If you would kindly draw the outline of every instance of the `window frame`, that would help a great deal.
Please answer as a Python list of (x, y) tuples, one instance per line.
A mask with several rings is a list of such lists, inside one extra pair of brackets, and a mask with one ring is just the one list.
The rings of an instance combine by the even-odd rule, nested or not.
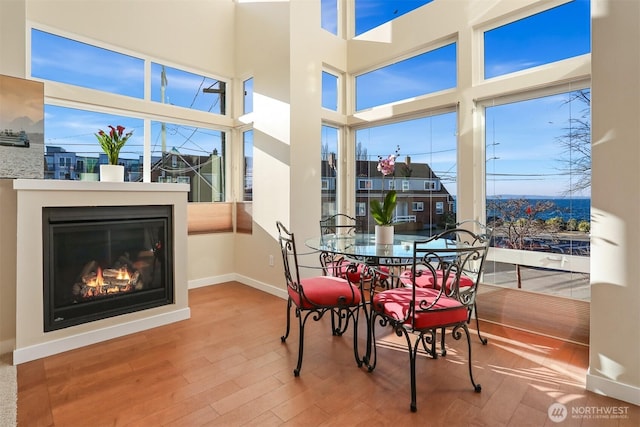
[[(151, 100), (151, 63), (161, 64), (180, 70), (214, 79), (225, 83), (227, 94), (233, 94), (233, 79), (220, 77), (211, 73), (177, 64), (166, 60), (114, 46), (107, 43), (79, 35), (32, 23), (27, 27), (27, 54), (26, 75), (31, 79), (45, 83), (45, 104), (82, 110), (87, 112), (104, 113), (144, 120), (143, 175), (143, 182), (151, 182), (151, 156), (150, 152), (151, 146), (150, 123), (154, 121), (168, 121), (177, 124), (218, 131), (226, 136), (227, 147), (231, 147), (232, 143), (229, 137), (233, 128), (230, 108), (225, 108), (225, 115), (164, 104)], [(144, 60), (144, 98), (140, 99), (66, 83), (31, 76), (31, 64), (32, 52), (31, 39), (32, 29), (100, 48)], [(224, 194), (227, 199), (231, 193), (230, 189), (232, 168), (229, 155), (225, 157), (224, 172)], [(126, 110), (122, 108), (123, 102), (128, 106)], [(227, 95), (227, 103), (232, 99)]]

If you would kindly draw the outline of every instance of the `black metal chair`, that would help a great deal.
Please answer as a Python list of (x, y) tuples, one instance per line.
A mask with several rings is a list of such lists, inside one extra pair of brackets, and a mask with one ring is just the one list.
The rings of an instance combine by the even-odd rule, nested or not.
[[(467, 268), (460, 277), (459, 289), (464, 290), (471, 287), (475, 287), (476, 293), (481, 280), (487, 253), (490, 245), (493, 232), (491, 228), (475, 220), (466, 220), (455, 224), (454, 229), (459, 228), (466, 228), (475, 231), (473, 235), (464, 237), (476, 239), (472, 241), (463, 242), (472, 245), (484, 245), (488, 248), (484, 253), (484, 257), (467, 266)], [(472, 315), (475, 314), (476, 322), (476, 329), (480, 342), (485, 346), (489, 340), (481, 335), (477, 307), (475, 300), (473, 306), (469, 306), (468, 321), (470, 325)], [(422, 287), (432, 287), (436, 286), (432, 277), (426, 273), (417, 278), (417, 286)], [(401, 281), (406, 285), (411, 285), (411, 270), (405, 270), (401, 277)], [(442, 330), (441, 339), (441, 354), (446, 356), (446, 349), (444, 340), (445, 334)], [(456, 234), (455, 238), (461, 238), (460, 234)], [(475, 234), (477, 229), (478, 234)]]
[[(371, 277), (367, 275), (368, 268), (365, 264), (355, 262), (346, 258), (342, 255), (328, 252), (320, 252), (320, 263), (324, 270), (324, 274), (331, 276), (346, 278), (352, 283), (356, 283), (363, 287), (370, 281)], [(320, 220), (320, 228), (321, 236), (342, 237), (355, 236), (358, 228), (357, 223), (357, 219), (346, 214), (338, 213)], [(331, 316), (333, 333), (340, 335), (344, 333), (348, 324), (343, 317), (338, 316), (335, 311)]]
[[(467, 270), (464, 271), (461, 277), (460, 289), (475, 286), (476, 292), (482, 278), (484, 266), (493, 235), (493, 229), (482, 223), (476, 220), (465, 220), (455, 224), (454, 229), (464, 228), (473, 231), (474, 241), (465, 242), (474, 245), (484, 245), (488, 248), (484, 253), (484, 257), (469, 265)], [(470, 323), (472, 315), (475, 315), (476, 330), (480, 341), (484, 346), (489, 341), (481, 335), (478, 315), (477, 304), (474, 298), (473, 307), (469, 307), (468, 323)], [(460, 234), (455, 235), (460, 238)], [(444, 342), (442, 346), (444, 352)]]
[[(357, 223), (356, 219), (348, 215), (338, 213), (320, 220), (320, 232), (321, 236), (354, 236), (357, 229)], [(344, 256), (333, 253), (320, 252), (320, 262), (326, 275), (345, 278), (350, 261), (346, 260)], [(354, 283), (359, 282), (360, 278), (357, 273), (351, 278)]]
[[(416, 241), (413, 245), (413, 262), (411, 266), (411, 282), (408, 284), (399, 277), (393, 277), (394, 272), (380, 271), (374, 270), (374, 280), (381, 275), (394, 281), (398, 280), (407, 284), (372, 294), (370, 330), (372, 344), (365, 358), (369, 371), (373, 371), (377, 363), (376, 334), (376, 325), (391, 326), (396, 335), (405, 338), (410, 360), (411, 392), (411, 409), (414, 413), (417, 409), (416, 396), (416, 360), (420, 346), (434, 358), (437, 331), (445, 332), (447, 328), (451, 328), (451, 334), (458, 341), (462, 336), (462, 331), (466, 335), (468, 348), (468, 366), (469, 374), (474, 391), (481, 392), (481, 386), (474, 381), (471, 360), (471, 342), (468, 326), (469, 312), (475, 303), (477, 283), (461, 288), (461, 280), (465, 273), (486, 257), (487, 245), (483, 244), (483, 239), (471, 231), (457, 228), (437, 235), (423, 241)], [(428, 276), (434, 286), (420, 286), (420, 279)]]
[(315, 267), (299, 265), (294, 234), (288, 231), (281, 222), (277, 220), (276, 225), (278, 230), (284, 268), (284, 275), (288, 291), (286, 332), (281, 338), (283, 344), (289, 336), (291, 307), (295, 305), (295, 314), (299, 321), (299, 342), (297, 364), (294, 372), (295, 377), (299, 376), (302, 364), (304, 344), (304, 330), (306, 322), (310, 318), (317, 322), (328, 312), (337, 315), (345, 325), (341, 331), (332, 330), (333, 335), (341, 335), (352, 320), (354, 327), (354, 354), (357, 365), (363, 366), (358, 354), (357, 342), (358, 338), (357, 330), (361, 293), (359, 287), (351, 283), (345, 278), (320, 274), (309, 277), (302, 278), (300, 274), (300, 268), (311, 269)]

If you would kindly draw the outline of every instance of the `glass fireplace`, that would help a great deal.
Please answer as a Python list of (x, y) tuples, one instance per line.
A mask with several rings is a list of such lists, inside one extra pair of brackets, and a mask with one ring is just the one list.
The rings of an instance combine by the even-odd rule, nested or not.
[(174, 303), (173, 254), (173, 226), (172, 205), (153, 206), (43, 207), (43, 260), (44, 332), (51, 331), (101, 319)]

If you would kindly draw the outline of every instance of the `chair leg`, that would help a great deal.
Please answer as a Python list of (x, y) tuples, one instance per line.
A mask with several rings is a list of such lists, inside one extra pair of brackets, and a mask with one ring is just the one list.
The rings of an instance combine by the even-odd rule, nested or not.
[(349, 315), (353, 317), (354, 325), (353, 342), (354, 356), (358, 367), (361, 367), (363, 363), (363, 359), (360, 359), (358, 345), (358, 327), (360, 307), (356, 307), (355, 310), (351, 310), (347, 309), (349, 314)]
[[(341, 309), (331, 309), (331, 315), (332, 335), (336, 336), (340, 336), (344, 334), (348, 328), (349, 322), (349, 316), (348, 312), (344, 314)], [(337, 321), (335, 320), (337, 316)]]
[(428, 335), (423, 334), (420, 339), (422, 342), (423, 347), (425, 352), (431, 356), (432, 358), (437, 359), (438, 355), (436, 350), (436, 346), (437, 336), (436, 330), (431, 330)]
[[(377, 360), (377, 353), (375, 332), (376, 320), (377, 315), (375, 311), (373, 311), (370, 318), (366, 320), (369, 322), (365, 356), (363, 358), (363, 363), (367, 366), (368, 372), (373, 372), (376, 366)], [(387, 320), (383, 317), (381, 317), (383, 322), (385, 327)]]
[(464, 331), (466, 336), (468, 347), (468, 367), (470, 379), (473, 386), (475, 392), (481, 392), (481, 385), (476, 383), (473, 377), (472, 364), (472, 355), (471, 340), (469, 331), (465, 322), (454, 327), (452, 331), (452, 336), (457, 340), (461, 339), (461, 334), (459, 330), (461, 327)]
[(290, 313), (292, 304), (292, 300), (289, 296), (287, 303), (286, 331), (284, 335), (282, 336), (281, 337), (281, 342), (285, 342), (289, 335), (290, 329)]
[(477, 332), (480, 342), (484, 345), (486, 345), (488, 341), (487, 338), (482, 337), (480, 331), (479, 320), (477, 312), (477, 306), (475, 302), (474, 303), (473, 310), (469, 312), (469, 316), (467, 324), (468, 323), (470, 323), (472, 312), (472, 311), (475, 312), (476, 328)]
[(302, 312), (296, 308), (296, 316), (299, 320), (299, 336), (298, 355), (298, 359), (296, 367), (293, 372), (295, 377), (298, 377), (300, 373), (302, 364), (304, 345), (304, 329), (306, 321), (310, 313), (309, 311), (303, 318)]
[[(416, 361), (419, 343), (425, 339), (422, 333), (412, 346), (411, 340), (409, 335), (404, 328), (402, 330), (407, 342), (410, 361), (410, 371), (411, 393), (411, 399), (410, 408), (411, 412), (417, 412), (417, 395), (416, 372)], [(436, 338), (433, 334), (434, 331), (431, 331), (432, 337)], [(432, 344), (435, 346), (435, 338)]]

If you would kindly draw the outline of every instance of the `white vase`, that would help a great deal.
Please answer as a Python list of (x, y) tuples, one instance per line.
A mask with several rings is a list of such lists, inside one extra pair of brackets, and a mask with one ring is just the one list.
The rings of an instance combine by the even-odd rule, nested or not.
[(105, 182), (124, 182), (124, 165), (100, 165), (100, 181)]
[(394, 225), (375, 225), (375, 243), (380, 245), (382, 244), (386, 245), (393, 244), (394, 238)]

